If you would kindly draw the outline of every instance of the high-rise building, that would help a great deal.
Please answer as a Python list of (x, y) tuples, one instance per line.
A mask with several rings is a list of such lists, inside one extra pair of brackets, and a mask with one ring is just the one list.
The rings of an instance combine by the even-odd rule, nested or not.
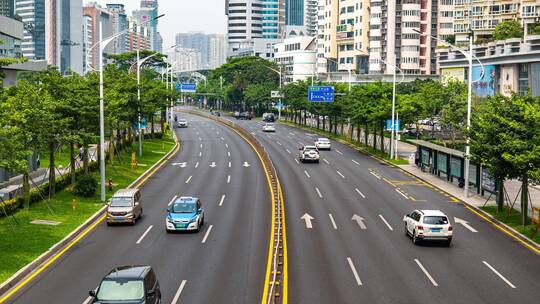
[(286, 83), (295, 81), (304, 80), (311, 77), (315, 77), (316, 73), (316, 37), (300, 36), (293, 37), (284, 39), (283, 42), (275, 45), (274, 58), (274, 62), (282, 67), (283, 75), (283, 81)]
[(304, 9), (303, 24), (306, 29), (307, 36), (313, 36), (313, 37), (317, 35), (318, 15), (318, 0), (303, 0), (304, 4)]
[(126, 33), (126, 44), (125, 48), (126, 52), (132, 52), (138, 50), (152, 50), (151, 39), (151, 32), (149, 27), (145, 24), (141, 26), (139, 21), (135, 18), (131, 16), (127, 18), (127, 27), (131, 29)]
[(169, 57), (174, 64), (173, 69), (178, 72), (191, 71), (196, 71), (201, 69), (202, 53), (194, 49), (178, 47), (172, 52), (171, 52)]
[(285, 0), (285, 24), (288, 25), (304, 25), (304, 13), (305, 9), (304, 4), (305, 0)]
[[(114, 32), (119, 32), (123, 31), (127, 29), (127, 17), (124, 6), (123, 4), (106, 4), (107, 10), (113, 13), (112, 16), (112, 24)], [(122, 35), (110, 43), (114, 44), (113, 45), (113, 52), (116, 54), (120, 54), (126, 51), (126, 35)]]
[[(262, 29), (263, 17), (262, 0), (226, 0), (225, 6), (226, 14), (228, 17), (228, 49), (229, 53), (234, 52), (240, 49), (248, 47), (252, 45), (254, 39), (263, 38)], [(276, 21), (273, 18), (272, 21)]]
[(317, 70), (318, 74), (337, 70), (337, 63), (338, 50), (336, 37), (339, 18), (339, 1), (322, 0), (318, 0), (318, 22), (317, 45)]
[(276, 39), (281, 38), (285, 23), (285, 18), (284, 14), (285, 10), (285, 2), (282, 0), (262, 0), (262, 32), (263, 38), (268, 39)]
[(158, 0), (141, 0), (140, 5), (140, 9), (133, 12), (133, 16), (137, 19), (138, 23), (142, 23), (152, 19), (148, 24), (149, 34), (150, 32), (151, 49), (160, 53), (162, 49), (162, 41), (159, 34), (157, 30), (158, 24), (158, 20), (152, 20), (158, 16)]
[(24, 29), (24, 36), (21, 47), (22, 52), (24, 57), (33, 60), (46, 60), (46, 42), (45, 19), (45, 0), (15, 0), (15, 14), (20, 18), (23, 23)]
[[(96, 3), (90, 3), (83, 8), (83, 18), (84, 22), (82, 27), (85, 32), (83, 42), (84, 56), (83, 60), (85, 64), (84, 68), (85, 72), (96, 68), (97, 66), (99, 57), (96, 48), (90, 49), (99, 41), (100, 23), (101, 25), (102, 37), (106, 37), (110, 36), (114, 33), (113, 18), (113, 13), (103, 8)], [(105, 48), (104, 53), (114, 53), (113, 45), (111, 43)]]
[(15, 12), (15, 0), (0, 0), (0, 15), (3, 16), (9, 17), (13, 17)]
[(176, 35), (176, 43), (180, 48), (191, 49), (199, 52), (201, 57), (200, 66), (197, 66), (196, 69), (211, 69), (219, 66), (225, 62), (226, 51), (225, 42), (225, 36), (220, 34), (208, 34), (197, 32), (190, 32), (186, 33), (180, 33)]
[(209, 57), (208, 68), (211, 69), (217, 68), (226, 62), (226, 42), (225, 35), (221, 34), (210, 34), (209, 37)]

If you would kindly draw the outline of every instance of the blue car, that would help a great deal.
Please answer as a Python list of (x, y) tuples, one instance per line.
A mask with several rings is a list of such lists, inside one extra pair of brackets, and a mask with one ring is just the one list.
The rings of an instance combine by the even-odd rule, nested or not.
[(175, 200), (167, 210), (167, 216), (165, 222), (167, 232), (176, 231), (199, 231), (201, 226), (204, 224), (204, 211), (202, 208), (200, 199), (193, 197), (180, 197)]

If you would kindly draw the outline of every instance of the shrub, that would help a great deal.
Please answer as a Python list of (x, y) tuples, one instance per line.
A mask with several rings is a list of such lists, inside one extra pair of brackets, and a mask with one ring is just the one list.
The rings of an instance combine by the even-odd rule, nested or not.
[(496, 26), (493, 32), (493, 38), (496, 40), (504, 40), (512, 38), (522, 38), (523, 36), (523, 30), (520, 23), (518, 21), (512, 20), (508, 20), (510, 21), (505, 21), (501, 23)]
[(95, 195), (97, 187), (97, 181), (92, 175), (88, 174), (81, 177), (77, 182), (74, 187), (73, 191), (76, 196), (85, 197), (91, 197)]

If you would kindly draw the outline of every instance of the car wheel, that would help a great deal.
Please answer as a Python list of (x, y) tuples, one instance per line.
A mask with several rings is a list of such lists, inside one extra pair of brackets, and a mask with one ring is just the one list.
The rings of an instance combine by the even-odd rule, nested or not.
[(415, 245), (418, 245), (420, 243), (420, 239), (417, 236), (415, 231), (413, 230), (412, 240)]
[(204, 215), (201, 220), (201, 221), (200, 225), (203, 226), (204, 224)]
[(315, 160), (315, 163), (319, 163), (319, 160)]
[(409, 233), (407, 228), (407, 224), (405, 222), (404, 229), (405, 236), (409, 236)]

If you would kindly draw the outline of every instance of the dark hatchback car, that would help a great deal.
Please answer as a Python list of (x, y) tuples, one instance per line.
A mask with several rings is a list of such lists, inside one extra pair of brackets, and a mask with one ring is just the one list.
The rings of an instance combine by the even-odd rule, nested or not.
[(156, 304), (161, 303), (161, 295), (159, 283), (154, 271), (151, 267), (142, 265), (143, 266), (124, 266), (115, 268), (104, 277), (96, 291), (90, 291), (89, 293), (92, 298), (92, 303), (113, 304), (121, 303), (126, 304)]

